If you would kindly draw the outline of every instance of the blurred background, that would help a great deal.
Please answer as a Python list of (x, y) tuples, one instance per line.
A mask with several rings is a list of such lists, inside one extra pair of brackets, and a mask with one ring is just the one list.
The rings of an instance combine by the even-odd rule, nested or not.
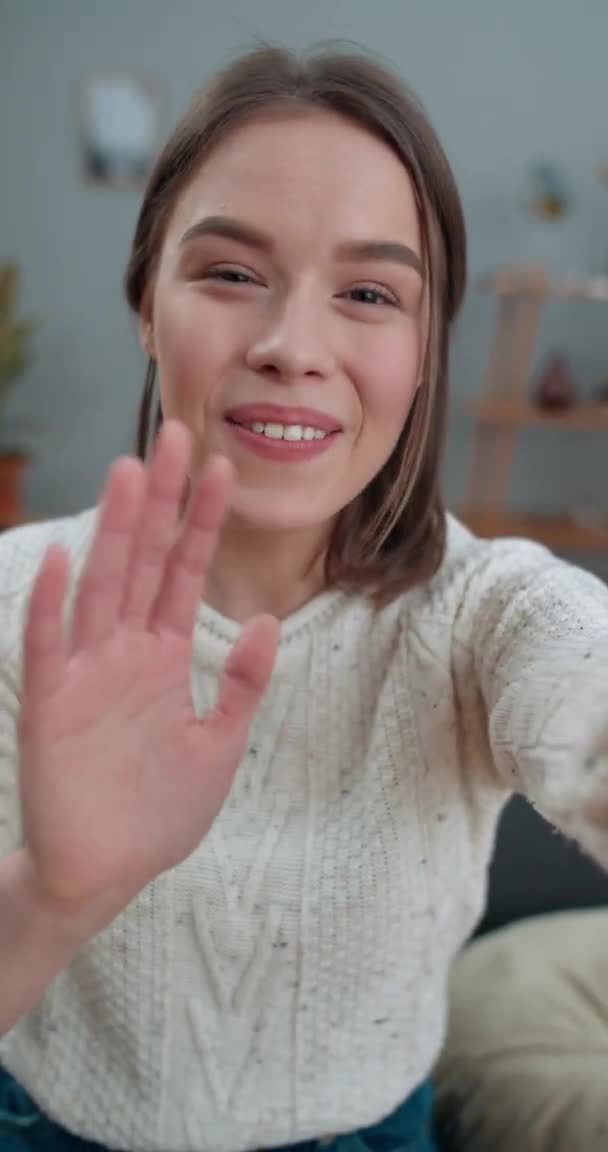
[[(526, 532), (608, 579), (608, 12), (606, 0), (510, 0), (509, 4), (476, 0), (374, 0), (305, 0), (208, 0), (0, 0), (0, 333), (0, 525), (75, 512), (93, 503), (110, 460), (132, 446), (145, 365), (122, 293), (122, 278), (147, 168), (157, 148), (201, 83), (232, 55), (263, 39), (303, 48), (330, 38), (347, 39), (393, 65), (422, 98), (452, 162), (463, 197), (470, 242), (470, 286), (453, 347), (452, 406), (445, 479), (446, 503), (485, 534)], [(511, 842), (523, 848), (498, 865), (490, 918), (502, 920), (524, 901), (525, 910), (606, 898), (606, 879), (545, 832), (544, 850), (558, 854), (539, 870), (536, 817), (515, 807), (509, 813)]]

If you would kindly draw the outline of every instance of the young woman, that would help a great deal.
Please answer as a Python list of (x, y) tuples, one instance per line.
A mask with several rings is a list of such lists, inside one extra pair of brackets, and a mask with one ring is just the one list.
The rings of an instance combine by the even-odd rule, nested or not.
[(0, 1033), (3, 1150), (111, 1148), (163, 1152), (234, 1152), (299, 1144), (347, 1149), (432, 1150), (430, 1076), (444, 1036), (449, 965), (481, 916), (497, 818), (512, 791), (523, 791), (554, 824), (608, 866), (608, 593), (602, 583), (529, 542), (479, 542), (444, 512), (439, 487), (450, 329), (465, 287), (465, 236), (460, 202), (447, 161), (422, 109), (396, 79), (362, 57), (324, 54), (302, 60), (266, 49), (233, 62), (195, 101), (162, 153), (145, 194), (125, 283), (150, 362), (140, 421), (139, 456), (113, 465), (97, 511), (12, 532), (0, 544)]

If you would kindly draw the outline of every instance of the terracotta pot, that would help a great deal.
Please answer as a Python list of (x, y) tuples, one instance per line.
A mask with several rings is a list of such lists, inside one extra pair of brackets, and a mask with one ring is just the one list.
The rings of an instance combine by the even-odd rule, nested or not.
[(6, 455), (0, 454), (0, 531), (16, 526), (24, 521), (23, 490), (23, 479), (28, 460), (28, 456), (18, 453), (13, 453)]

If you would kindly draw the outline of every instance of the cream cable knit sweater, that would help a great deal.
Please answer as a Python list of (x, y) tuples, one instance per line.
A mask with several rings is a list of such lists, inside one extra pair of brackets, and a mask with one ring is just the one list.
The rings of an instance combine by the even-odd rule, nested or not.
[[(590, 575), (559, 562), (539, 546), (518, 542), (479, 543), (452, 520), (447, 557), (435, 580), (395, 601), (375, 619), (365, 599), (328, 592), (285, 621), (276, 670), (224, 811), (199, 849), (177, 869), (157, 880), (53, 982), (39, 1007), (0, 1041), (0, 1059), (47, 1112), (67, 1127), (115, 1148), (170, 1152), (243, 1152), (370, 1124), (394, 1108), (430, 1072), (445, 1035), (447, 969), (482, 913), (497, 817), (512, 790), (524, 791), (541, 812), (608, 868), (608, 590)], [(24, 601), (44, 548), (52, 537), (67, 545), (79, 568), (91, 537), (94, 512), (16, 531), (0, 540), (0, 856), (20, 842), (15, 782), (15, 720), (18, 706)], [(196, 708), (205, 710), (237, 627), (202, 605), (196, 628), (192, 689)]]

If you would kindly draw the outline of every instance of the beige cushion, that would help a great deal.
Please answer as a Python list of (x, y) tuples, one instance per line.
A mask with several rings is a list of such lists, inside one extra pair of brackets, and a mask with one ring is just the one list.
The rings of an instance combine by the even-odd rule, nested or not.
[(452, 1131), (445, 1148), (466, 1152), (608, 1152), (608, 909), (543, 916), (521, 922), (472, 943), (458, 959), (452, 972), (450, 1017), (447, 1043), (437, 1071), (437, 1101), (440, 1122)]

